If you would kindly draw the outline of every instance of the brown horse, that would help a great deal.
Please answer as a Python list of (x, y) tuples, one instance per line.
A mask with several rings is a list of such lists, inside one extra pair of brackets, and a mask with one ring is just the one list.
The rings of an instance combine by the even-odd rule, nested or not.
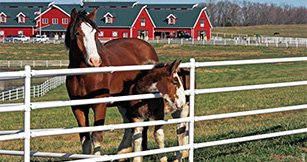
[[(183, 110), (186, 114), (185, 118), (188, 113), (188, 107), (186, 103), (186, 98), (184, 93), (184, 89), (183, 80), (178, 74), (180, 71), (178, 67), (180, 62), (175, 61), (170, 64), (158, 63), (152, 70), (146, 71), (141, 71), (134, 81), (129, 83), (129, 95), (139, 94), (154, 93), (161, 92), (163, 99), (135, 100), (127, 102), (119, 107), (120, 112), (123, 118), (125, 123), (130, 122), (142, 122), (147, 119), (152, 118), (156, 120), (163, 120), (165, 115), (166, 114), (173, 113), (179, 109), (182, 111), (178, 114), (184, 115)], [(132, 143), (134, 146), (134, 151), (137, 152), (142, 150), (142, 146), (143, 136), (143, 127), (138, 127), (131, 129), (126, 129), (125, 134), (119, 147), (120, 153), (126, 153), (132, 151)], [(160, 126), (155, 126), (154, 135), (155, 139), (158, 144), (159, 148), (164, 148), (164, 137), (163, 126), (159, 125)], [(167, 161), (165, 154), (160, 154), (160, 161)], [(141, 161), (141, 157), (135, 157), (133, 161)]]
[[(74, 9), (71, 12), (71, 21), (66, 31), (65, 44), (68, 49), (69, 47), (69, 68), (101, 67), (112, 66), (135, 65), (140, 65), (149, 62), (158, 62), (158, 57), (153, 47), (145, 41), (138, 39), (119, 39), (111, 41), (105, 45), (101, 44), (97, 37), (98, 28), (94, 21), (97, 10), (97, 8), (87, 15), (86, 11), (78, 12)], [(123, 72), (105, 73), (68, 76), (66, 82), (68, 92), (70, 99), (81, 99), (98, 98), (119, 95), (124, 95), (128, 93), (124, 87), (126, 82), (130, 80), (134, 80), (138, 73), (138, 71), (132, 71), (128, 72)], [(92, 104), (94, 105), (76, 106), (72, 106), (73, 112), (78, 122), (78, 127), (84, 127), (89, 126), (89, 120), (88, 118), (89, 108), (92, 108), (94, 112), (94, 126), (104, 125), (106, 113), (107, 104)], [(91, 137), (89, 133), (80, 133), (80, 138), (82, 145), (82, 153), (88, 154), (92, 153), (92, 143), (94, 147), (93, 154), (100, 155), (100, 146), (102, 141), (103, 135), (101, 131), (97, 132), (93, 132)]]

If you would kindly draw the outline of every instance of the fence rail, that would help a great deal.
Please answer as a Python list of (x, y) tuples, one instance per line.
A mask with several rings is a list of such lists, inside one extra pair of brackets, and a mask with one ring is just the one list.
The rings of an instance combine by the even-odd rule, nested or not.
[(0, 66), (3, 67), (25, 67), (23, 66), (28, 65), (32, 67), (67, 67), (69, 64), (69, 60), (0, 60)]
[[(65, 76), (59, 76), (47, 80), (43, 83), (39, 85), (37, 85), (31, 86), (31, 97), (39, 97), (44, 95), (49, 91), (52, 89), (53, 89), (64, 83), (65, 83)], [(0, 95), (0, 101), (10, 100), (14, 100), (23, 99), (24, 97), (25, 90), (24, 87), (20, 87), (18, 88), (17, 88), (1, 92)]]
[[(30, 98), (31, 86), (30, 82), (31, 77), (38, 77), (66, 75), (78, 75), (88, 73), (113, 72), (118, 71), (141, 70), (151, 69), (153, 65), (130, 66), (118, 67), (93, 68), (75, 69), (41, 70), (31, 70), (29, 66), (26, 66), (24, 71), (14, 72), (0, 73), (0, 79), (17, 78), (25, 78), (25, 98), (24, 103), (0, 105), (0, 112), (17, 111), (24, 111), (24, 130), (1, 131), (0, 141), (19, 139), (24, 139), (24, 151), (0, 150), (0, 154), (23, 155), (26, 162), (30, 161), (30, 156), (53, 157), (58, 157), (84, 159), (79, 161), (84, 161), (88, 160), (95, 161), (112, 161), (118, 159), (149, 155), (165, 152), (173, 152), (175, 151), (189, 149), (189, 161), (193, 161), (193, 157), (194, 149), (241, 142), (276, 137), (307, 132), (307, 128), (273, 133), (251, 136), (223, 140), (200, 143), (194, 143), (194, 122), (243, 116), (288, 111), (306, 109), (307, 105), (301, 105), (266, 109), (249, 111), (201, 116), (194, 116), (195, 95), (205, 93), (211, 93), (226, 92), (242, 90), (250, 90), (268, 88), (274, 88), (288, 86), (294, 86), (307, 85), (307, 81), (303, 81), (280, 83), (276, 83), (244, 86), (201, 89), (194, 89), (195, 73), (195, 68), (214, 66), (272, 63), (300, 61), (307, 61), (307, 57), (298, 57), (294, 58), (262, 59), (249, 60), (227, 61), (203, 62), (196, 62), (192, 58), (190, 63), (182, 63), (180, 67), (190, 68), (190, 76), (191, 89), (185, 92), (190, 98), (190, 117), (177, 119), (153, 121), (147, 122), (110, 125), (81, 128), (68, 128), (46, 129), (34, 130), (30, 128), (30, 111), (34, 111), (38, 109), (85, 104), (102, 103), (107, 103), (125, 100), (157, 98), (162, 96), (159, 94), (151, 94), (111, 97), (96, 99), (58, 101), (38, 102), (30, 102)], [(158, 149), (135, 153), (116, 155), (93, 156), (87, 155), (51, 153), (37, 152), (30, 152), (30, 139), (32, 138), (45, 136), (66, 134), (95, 131), (110, 131), (116, 129), (120, 129), (144, 126), (150, 126), (180, 123), (183, 122), (190, 122), (189, 136), (190, 137), (188, 145)]]

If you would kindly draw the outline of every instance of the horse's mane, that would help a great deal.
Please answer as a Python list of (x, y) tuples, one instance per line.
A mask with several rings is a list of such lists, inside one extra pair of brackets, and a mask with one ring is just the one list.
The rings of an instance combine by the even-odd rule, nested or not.
[(92, 20), (87, 16), (87, 12), (84, 10), (82, 11), (78, 11), (78, 15), (75, 21), (74, 22), (70, 22), (70, 24), (69, 24), (66, 32), (65, 41), (65, 45), (68, 49), (70, 45), (70, 41), (72, 34), (73, 36), (75, 32), (78, 25), (81, 20), (88, 23), (89, 24), (96, 30), (99, 32), (99, 29), (95, 22)]

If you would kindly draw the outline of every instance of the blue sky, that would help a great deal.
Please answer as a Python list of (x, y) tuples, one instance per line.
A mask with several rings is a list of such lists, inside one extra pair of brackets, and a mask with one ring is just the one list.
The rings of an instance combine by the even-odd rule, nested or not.
[[(307, 7), (307, 0), (245, 0), (247, 1), (263, 3), (269, 3), (267, 4), (273, 3), (277, 5), (286, 4), (291, 5), (297, 7), (302, 6)], [(198, 3), (205, 2), (205, 0), (164, 0), (111, 0), (114, 1), (137, 1), (141, 3), (148, 3), (146, 4), (153, 3)], [(81, 0), (0, 0), (0, 2), (30, 2), (28, 1), (37, 2), (47, 2), (64, 3), (68, 4), (71, 3), (77, 3), (79, 4)], [(98, 1), (112, 1), (110, 0), (95, 0)], [(236, 0), (239, 1), (243, 1), (241, 0)]]

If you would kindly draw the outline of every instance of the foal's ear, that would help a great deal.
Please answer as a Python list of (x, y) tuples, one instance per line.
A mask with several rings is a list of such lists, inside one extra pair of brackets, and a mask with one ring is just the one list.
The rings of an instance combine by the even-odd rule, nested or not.
[(71, 11), (71, 21), (74, 22), (77, 18), (78, 14), (75, 8)]
[(95, 16), (98, 9), (96, 7), (96, 9), (92, 11), (92, 12), (87, 15), (93, 22), (95, 20)]
[(179, 61), (175, 60), (174, 62), (170, 64), (170, 70), (169, 68), (171, 76), (175, 73), (176, 73), (181, 62), (181, 60)]

